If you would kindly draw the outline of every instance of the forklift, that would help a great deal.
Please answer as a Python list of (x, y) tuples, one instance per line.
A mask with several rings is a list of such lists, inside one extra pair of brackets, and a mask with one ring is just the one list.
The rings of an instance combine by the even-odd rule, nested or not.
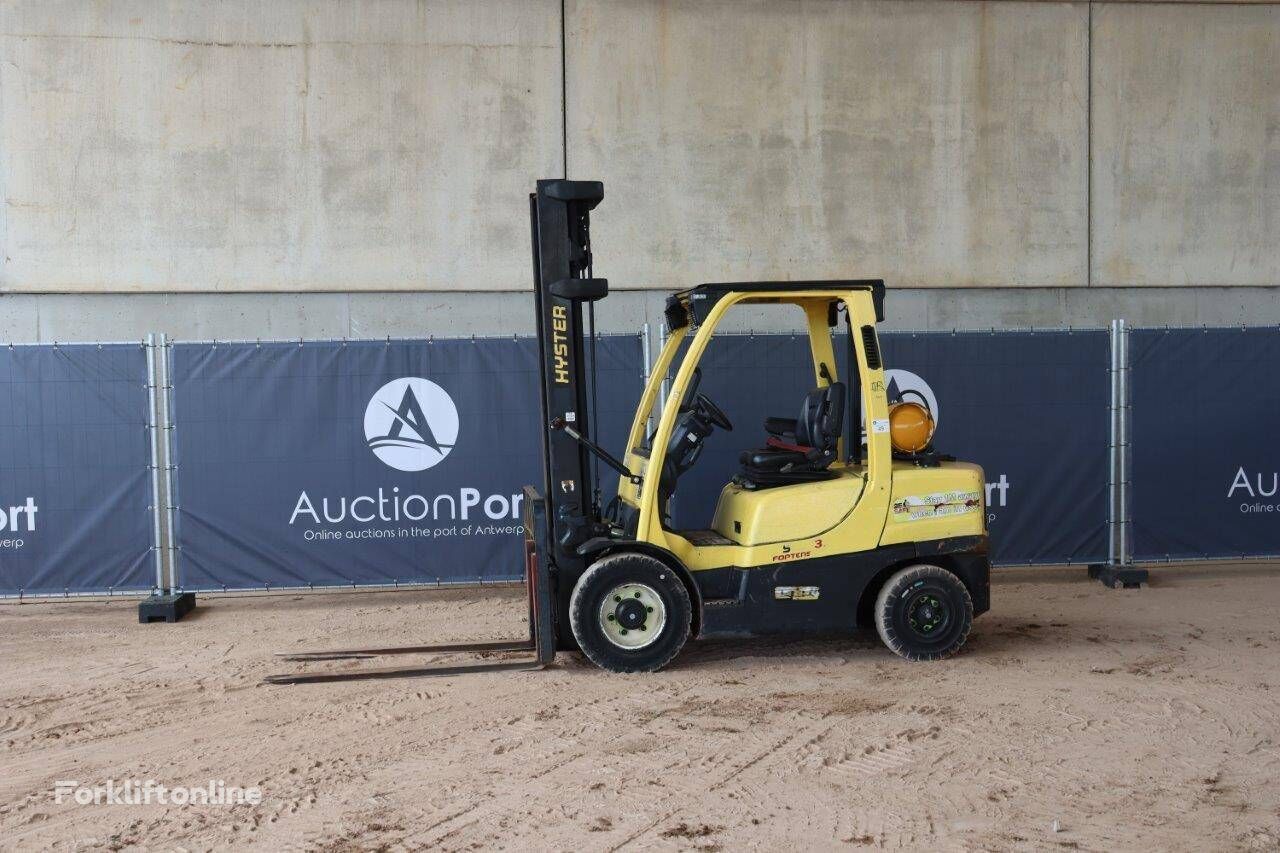
[[(946, 658), (963, 646), (975, 616), (989, 609), (989, 559), (982, 469), (937, 452), (932, 445), (933, 419), (925, 402), (889, 399), (875, 327), (884, 320), (885, 285), (880, 279), (703, 284), (668, 296), (664, 318), (669, 335), (637, 407), (624, 452), (617, 458), (594, 440), (594, 303), (608, 296), (608, 280), (594, 277), (589, 214), (604, 199), (601, 181), (539, 180), (530, 198), (535, 303), (541, 365), (543, 480), (541, 491), (528, 485), (524, 499), (524, 552), (530, 635), (522, 640), (291, 653), (279, 656), (296, 662), (361, 661), (396, 655), (525, 653), (518, 659), (463, 664), (306, 671), (267, 676), (270, 683), (303, 683), (543, 668), (559, 650), (577, 650), (601, 668), (616, 672), (658, 671), (671, 662), (691, 638), (737, 638), (771, 634), (842, 635), (872, 624), (889, 650), (913, 662)], [(735, 429), (725, 411), (700, 390), (699, 360), (729, 311), (759, 304), (794, 306), (804, 313), (812, 358), (813, 388), (798, 398), (796, 417), (768, 417), (741, 450), (739, 471), (722, 489), (708, 529), (676, 529), (669, 509), (681, 478), (696, 465), (710, 435)], [(597, 483), (602, 464), (619, 474), (617, 496), (605, 507)], [(849, 378), (839, 376), (834, 338), (842, 338)]]

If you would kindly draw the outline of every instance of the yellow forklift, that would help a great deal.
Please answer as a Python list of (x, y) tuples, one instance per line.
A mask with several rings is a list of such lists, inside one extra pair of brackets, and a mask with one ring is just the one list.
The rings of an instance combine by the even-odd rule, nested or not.
[[(875, 325), (884, 319), (884, 282), (877, 280), (712, 283), (675, 293), (666, 300), (665, 319), (669, 334), (639, 403), (621, 459), (594, 441), (593, 304), (608, 294), (607, 280), (593, 277), (588, 215), (604, 197), (600, 182), (543, 180), (531, 196), (535, 290), (541, 352), (544, 488), (525, 488), (525, 545), (530, 637), (516, 641), (285, 654), (295, 661), (368, 659), (385, 655), (532, 652), (532, 658), (458, 665), (305, 672), (268, 677), (277, 684), (544, 667), (558, 650), (578, 649), (601, 668), (617, 672), (656, 671), (672, 661), (690, 638), (737, 638), (768, 634), (841, 634), (872, 623), (888, 649), (909, 660), (936, 660), (960, 649), (976, 616), (989, 608), (989, 565), (982, 469), (937, 453), (932, 445), (933, 420), (925, 402), (889, 399)], [(738, 308), (763, 304), (796, 306), (806, 317), (814, 386), (797, 395), (795, 417), (769, 417), (744, 437), (738, 473), (722, 488), (709, 529), (675, 529), (669, 510), (681, 477), (696, 465), (712, 432), (735, 429), (726, 413), (700, 389), (700, 360), (725, 318)], [(605, 507), (596, 487), (600, 464), (619, 472), (617, 497)], [(849, 377), (839, 376), (834, 337), (843, 340)]]

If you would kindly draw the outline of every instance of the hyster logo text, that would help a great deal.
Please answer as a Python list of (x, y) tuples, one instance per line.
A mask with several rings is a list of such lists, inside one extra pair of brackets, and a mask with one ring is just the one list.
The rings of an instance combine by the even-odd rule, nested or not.
[(569, 349), (567, 336), (568, 324), (568, 316), (566, 307), (557, 305), (552, 307), (552, 348), (555, 366), (555, 383), (564, 385), (569, 383), (568, 363)]
[(427, 379), (407, 377), (390, 381), (378, 390), (367, 405), (364, 420), (364, 428), (367, 444), (384, 464), (401, 471), (412, 472), (425, 470), (439, 464), (453, 448), (459, 434), (459, 416), (454, 402), (443, 388)]

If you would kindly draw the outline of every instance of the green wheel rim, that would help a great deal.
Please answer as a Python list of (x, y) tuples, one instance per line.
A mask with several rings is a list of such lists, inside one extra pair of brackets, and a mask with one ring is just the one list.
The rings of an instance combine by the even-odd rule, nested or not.
[(951, 620), (951, 607), (944, 597), (931, 591), (922, 591), (913, 596), (909, 601), (905, 610), (906, 621), (913, 632), (922, 637), (931, 638), (939, 635)]

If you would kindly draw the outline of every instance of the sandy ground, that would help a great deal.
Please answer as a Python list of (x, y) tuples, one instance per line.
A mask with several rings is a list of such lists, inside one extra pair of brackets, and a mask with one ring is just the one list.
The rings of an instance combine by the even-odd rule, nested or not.
[[(962, 849), (1277, 849), (1280, 837), (1280, 566), (1160, 568), (1150, 589), (1116, 592), (1084, 579), (1082, 570), (997, 573), (993, 612), (979, 619), (962, 655), (942, 664), (908, 664), (890, 656), (870, 638), (693, 644), (666, 673), (642, 676), (607, 675), (568, 655), (546, 672), (289, 687), (260, 686), (276, 650), (504, 636), (523, 629), (519, 592), (476, 591), (208, 599), (182, 624), (140, 626), (124, 602), (0, 605), (0, 848), (81, 847), (404, 849), (828, 849), (848, 846)], [(153, 778), (166, 785), (205, 785), (209, 779), (262, 788), (261, 806), (55, 805), (54, 781), (92, 783)]]

